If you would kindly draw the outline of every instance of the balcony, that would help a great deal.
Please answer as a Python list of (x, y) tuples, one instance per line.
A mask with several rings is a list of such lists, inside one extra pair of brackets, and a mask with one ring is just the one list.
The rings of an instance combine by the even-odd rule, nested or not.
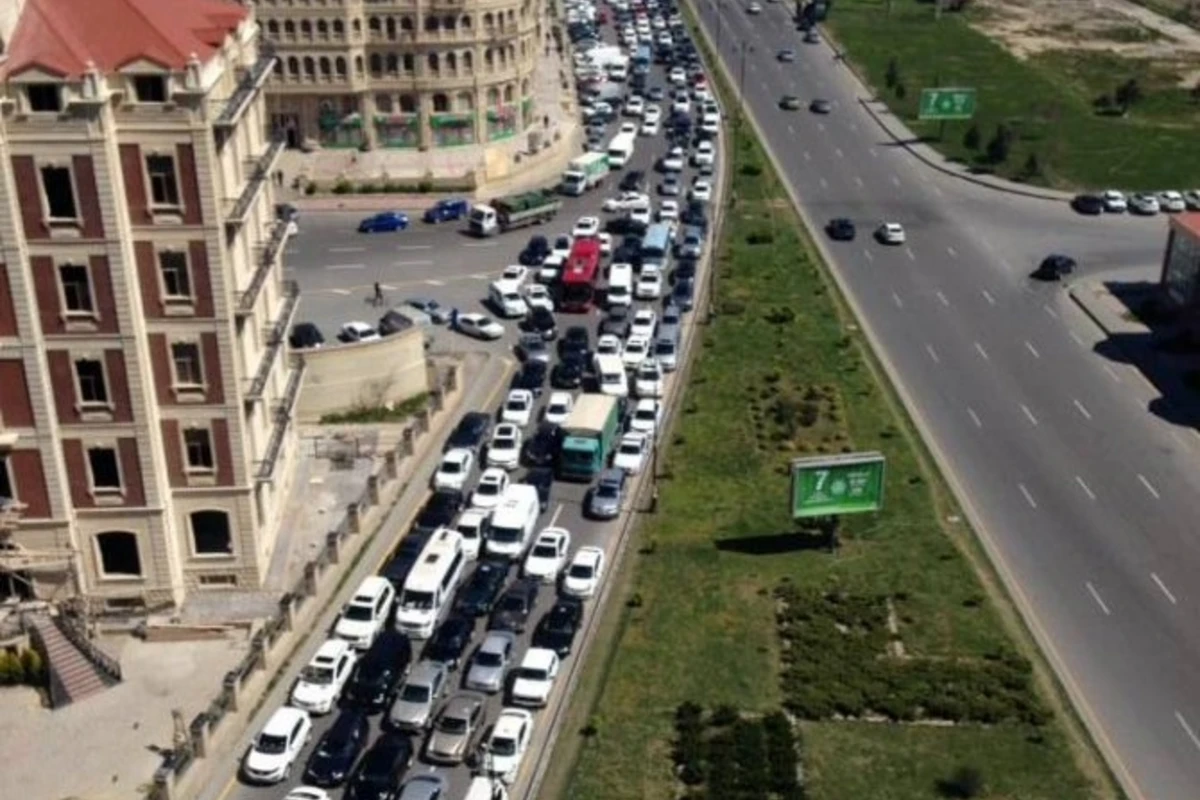
[(285, 221), (276, 221), (270, 235), (259, 256), (259, 260), (249, 286), (241, 293), (235, 315), (242, 319), (252, 313), (258, 297), (272, 269), (278, 260), (291, 233), (292, 225)]
[(270, 141), (264, 153), (255, 160), (251, 166), (249, 177), (241, 193), (235, 201), (226, 218), (225, 223), (232, 230), (238, 228), (243, 224), (248, 213), (263, 187), (270, 179), (271, 174), (286, 143), (283, 137), (277, 136)]
[(299, 287), (295, 281), (286, 281), (284, 285), (284, 304), (267, 335), (267, 344), (261, 360), (244, 397), (244, 403), (254, 403), (260, 401), (275, 361), (283, 347), (300, 298)]
[(274, 50), (268, 43), (262, 43), (259, 57), (240, 80), (236, 89), (227, 101), (214, 123), (214, 127), (227, 130), (235, 126), (241, 118), (253, 98), (271, 73), (277, 60)]
[(0, 534), (5, 534), (10, 533), (16, 530), (25, 510), (25, 505), (11, 498), (5, 497), (0, 497)]
[(256, 480), (260, 482), (269, 482), (273, 479), (275, 467), (282, 449), (285, 437), (292, 420), (292, 416), (306, 369), (306, 364), (302, 356), (295, 355), (292, 362), (288, 382), (274, 415), (274, 423), (263, 460), (259, 464)]

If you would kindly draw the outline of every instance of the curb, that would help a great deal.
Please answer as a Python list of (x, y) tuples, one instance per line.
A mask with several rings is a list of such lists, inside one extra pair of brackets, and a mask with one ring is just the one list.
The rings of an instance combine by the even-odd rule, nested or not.
[(1084, 301), (1078, 294), (1076, 286), (1072, 285), (1067, 288), (1067, 293), (1072, 302), (1107, 336), (1111, 338), (1114, 335), (1112, 331), (1104, 322), (1099, 314), (1092, 310), (1089, 304)]

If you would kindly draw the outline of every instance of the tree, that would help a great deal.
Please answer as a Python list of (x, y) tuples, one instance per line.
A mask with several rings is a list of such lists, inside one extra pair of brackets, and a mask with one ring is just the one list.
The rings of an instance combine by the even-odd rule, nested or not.
[(902, 82), (900, 82), (895, 85), (894, 91), (897, 98), (903, 100), (906, 96), (906, 85)]
[(1041, 175), (1041, 165), (1036, 153), (1030, 153), (1026, 161), (1023, 170), (1026, 177), (1033, 178)]
[(965, 134), (963, 140), (963, 146), (972, 151), (977, 151), (981, 145), (982, 141), (982, 135), (977, 124), (972, 124)]
[(948, 779), (942, 779), (937, 782), (938, 791), (941, 796), (955, 800), (970, 800), (981, 795), (984, 788), (984, 782), (982, 774), (978, 768), (967, 766), (958, 768)]
[(986, 147), (986, 153), (988, 161), (993, 164), (999, 164), (1006, 161), (1010, 153), (1012, 136), (1010, 129), (1006, 125), (1000, 124)]
[(24, 678), (24, 671), (20, 659), (16, 654), (6, 650), (0, 650), (0, 685), (15, 685), (23, 682)]
[(1135, 78), (1130, 78), (1118, 87), (1114, 93), (1114, 98), (1116, 102), (1123, 110), (1127, 110), (1142, 99), (1144, 95), (1140, 86)]
[(901, 82), (901, 78), (898, 63), (896, 58), (892, 57), (889, 61), (885, 75), (885, 83), (888, 88), (894, 88)]

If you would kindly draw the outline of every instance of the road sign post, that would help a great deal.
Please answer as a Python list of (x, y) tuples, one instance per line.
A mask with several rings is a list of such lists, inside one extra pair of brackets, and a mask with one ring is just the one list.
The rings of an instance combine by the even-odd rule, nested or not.
[(919, 107), (919, 120), (964, 120), (973, 118), (977, 104), (977, 93), (975, 88), (950, 87), (922, 88)]
[(823, 517), (838, 517), (845, 514), (864, 513), (879, 511), (883, 506), (885, 458), (881, 453), (869, 452), (830, 456), (823, 456), (797, 459), (792, 462), (790, 503), (793, 520)]

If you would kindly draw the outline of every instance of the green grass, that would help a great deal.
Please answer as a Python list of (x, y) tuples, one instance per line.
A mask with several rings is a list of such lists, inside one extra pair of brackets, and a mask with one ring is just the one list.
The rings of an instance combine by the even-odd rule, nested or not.
[(391, 405), (354, 408), (345, 412), (338, 412), (324, 415), (319, 419), (319, 424), (367, 424), (396, 423), (405, 421), (427, 405), (429, 395), (426, 391), (405, 400)]
[[(891, 16), (886, 14), (887, 0), (839, 0), (826, 22), (850, 59), (892, 109), (906, 120), (914, 132), (951, 157), (978, 166), (980, 153), (964, 146), (964, 136), (973, 123), (978, 126), (985, 146), (1000, 123), (1013, 127), (1019, 135), (1006, 162), (993, 166), (997, 175), (1064, 187), (1154, 189), (1200, 185), (1200, 151), (1193, 146), (1195, 126), (1200, 120), (1200, 107), (1168, 67), (1102, 53), (1057, 50), (1020, 62), (999, 44), (967, 25), (971, 12), (944, 14), (940, 22), (934, 19), (933, 4), (916, 0), (895, 0)], [(940, 85), (978, 88), (977, 119), (946, 123), (944, 140), (937, 141), (940, 123), (916, 121), (920, 89)], [(1098, 117), (1093, 102), (1131, 77), (1139, 79), (1145, 97), (1124, 117)], [(906, 95), (901, 99), (887, 87), (886, 74), (892, 58), (897, 64)], [(1029, 154), (1035, 154), (1042, 168), (1039, 176), (1023, 174)]]

